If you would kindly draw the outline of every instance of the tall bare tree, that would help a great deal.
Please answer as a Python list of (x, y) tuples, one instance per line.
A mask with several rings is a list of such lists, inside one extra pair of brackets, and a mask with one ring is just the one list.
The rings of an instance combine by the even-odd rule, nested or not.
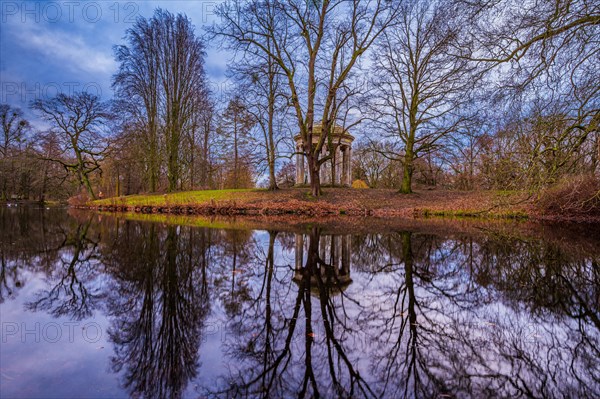
[(462, 25), (450, 2), (433, 0), (427, 1), (411, 1), (403, 2), (397, 25), (384, 32), (377, 44), (373, 57), (372, 73), (374, 90), (372, 106), (374, 124), (393, 140), (400, 140), (403, 145), (402, 151), (391, 157), (403, 162), (403, 175), (400, 193), (411, 193), (415, 159), (435, 148), (441, 138), (455, 131), (466, 118), (459, 111), (468, 104), (470, 91), (474, 84), (474, 67), (463, 57), (453, 56), (450, 52), (461, 33)]
[[(343, 2), (329, 0), (317, 1), (287, 1), (269, 0), (258, 2), (252, 1), (230, 0), (216, 9), (221, 22), (210, 30), (228, 39), (229, 49), (266, 54), (278, 65), (287, 82), (289, 93), (289, 102), (295, 111), (297, 125), (302, 139), (304, 156), (307, 156), (312, 195), (321, 195), (319, 175), (321, 165), (330, 159), (332, 155), (322, 156), (322, 147), (331, 141), (331, 135), (342, 99), (338, 92), (356, 67), (358, 61), (385, 29), (395, 20), (400, 3), (382, 0), (352, 1)], [(321, 113), (321, 132), (313, 132), (316, 116)], [(319, 133), (319, 138), (313, 146), (314, 135)], [(317, 94), (322, 95), (321, 101), (317, 101)]]
[(252, 140), (251, 131), (255, 123), (255, 119), (249, 111), (247, 107), (239, 97), (234, 97), (228, 104), (227, 108), (224, 110), (218, 130), (222, 140), (223, 156), (227, 159), (224, 163), (232, 168), (225, 167), (231, 170), (231, 188), (238, 189), (246, 186), (248, 174), (243, 172), (243, 170), (248, 170), (252, 156), (252, 150), (250, 146)]
[[(191, 21), (183, 14), (174, 15), (165, 10), (157, 9), (151, 19), (139, 18), (134, 27), (127, 32), (128, 46), (121, 46), (116, 48), (117, 59), (120, 63), (120, 70), (115, 76), (114, 83), (120, 98), (128, 103), (130, 112), (140, 123), (142, 140), (146, 146), (149, 187), (153, 192), (157, 187), (160, 169), (166, 170), (168, 191), (173, 191), (182, 187), (182, 162), (181, 155), (184, 136), (198, 127), (197, 116), (208, 95), (204, 65), (204, 44), (195, 34)], [(159, 155), (161, 151), (165, 154), (162, 163)]]
[(119, 70), (113, 80), (113, 86), (116, 90), (116, 94), (123, 104), (128, 115), (132, 115), (137, 124), (137, 128), (133, 130), (140, 138), (139, 142), (143, 146), (144, 162), (145, 163), (149, 190), (153, 192), (158, 189), (160, 160), (159, 147), (159, 125), (160, 121), (159, 108), (159, 54), (158, 31), (156, 21), (138, 17), (133, 27), (127, 31), (126, 38), (128, 45), (115, 46), (116, 59), (120, 64)]
[[(253, 116), (262, 137), (261, 144), (264, 148), (264, 158), (269, 176), (269, 189), (274, 190), (278, 189), (275, 169), (279, 142), (283, 139), (292, 137), (283, 134), (286, 119), (289, 117), (289, 108), (287, 98), (287, 85), (283, 79), (280, 68), (269, 54), (245, 52), (230, 66), (230, 70), (238, 85), (238, 91), (248, 105), (248, 110)], [(272, 46), (268, 39), (266, 45), (269, 50)]]
[(161, 95), (164, 106), (163, 114), (164, 122), (165, 146), (167, 165), (168, 191), (173, 191), (179, 188), (181, 172), (180, 167), (180, 155), (182, 139), (186, 131), (194, 128), (194, 112), (198, 110), (195, 106), (206, 94), (204, 66), (204, 46), (201, 40), (195, 36), (194, 28), (190, 20), (182, 14), (175, 15), (159, 9), (155, 12), (154, 21), (159, 25), (159, 78), (162, 89)]

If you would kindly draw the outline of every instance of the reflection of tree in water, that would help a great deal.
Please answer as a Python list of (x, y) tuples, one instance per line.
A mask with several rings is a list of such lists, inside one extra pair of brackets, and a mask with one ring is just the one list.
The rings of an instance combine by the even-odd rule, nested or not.
[[(452, 265), (457, 260), (453, 258), (458, 252), (454, 246), (429, 235), (420, 235), (407, 231), (402, 231), (381, 238), (385, 254), (385, 263), (381, 265), (386, 272), (383, 277), (374, 274), (376, 288), (375, 291), (368, 291), (365, 296), (370, 305), (362, 314), (357, 322), (369, 333), (369, 350), (372, 354), (371, 361), (377, 396), (394, 397), (439, 397), (450, 393), (445, 381), (449, 375), (438, 375), (430, 360), (438, 341), (451, 339), (442, 324), (447, 321), (446, 313), (449, 309), (443, 303), (445, 294), (451, 302), (465, 304), (462, 300), (446, 290), (450, 286), (444, 283), (449, 280), (456, 280), (457, 274), (457, 267), (443, 267), (440, 261), (449, 261)], [(469, 295), (470, 291), (467, 289), (461, 293)], [(373, 311), (372, 306), (376, 306), (377, 312)]]
[(11, 208), (5, 207), (0, 207), (0, 303), (15, 297), (18, 290), (26, 283), (24, 271), (34, 271), (51, 272), (64, 244), (65, 234), (72, 229), (72, 220), (66, 219), (62, 209), (52, 208), (48, 210), (42, 207), (20, 206)]
[[(308, 237), (308, 246), (296, 239), (304, 267), (294, 270), (277, 266), (274, 232), (271, 237), (262, 273), (253, 277), (261, 281), (232, 323), (234, 338), (226, 342), (226, 353), (232, 366), (219, 394), (230, 397), (312, 396), (351, 397), (535, 396), (591, 397), (600, 390), (598, 344), (598, 295), (597, 272), (593, 258), (566, 254), (554, 245), (537, 240), (521, 247), (502, 238), (462, 236), (449, 238), (407, 231), (352, 239), (353, 289), (342, 290), (335, 286), (334, 270), (323, 255), (335, 254), (330, 245), (323, 251), (323, 243), (336, 243), (335, 239), (325, 239), (316, 228)], [(289, 290), (290, 278), (297, 280), (298, 290)], [(548, 279), (546, 275), (553, 267), (562, 271)]]
[(109, 335), (114, 344), (115, 354), (112, 360), (112, 369), (116, 372), (123, 372), (123, 385), (132, 395), (151, 398), (160, 397), (181, 397), (189, 381), (195, 377), (199, 366), (198, 354), (203, 322), (209, 311), (209, 296), (207, 274), (212, 231), (170, 226), (163, 229), (154, 224), (142, 225), (127, 222), (117, 228), (112, 245), (107, 248), (107, 261), (115, 281), (108, 303), (109, 313), (113, 320)]
[(226, 312), (228, 316), (233, 316), (237, 314), (241, 311), (242, 304), (250, 299), (247, 283), (249, 274), (252, 272), (252, 262), (257, 255), (256, 252), (257, 248), (251, 231), (238, 229), (236, 230), (220, 230), (220, 236), (219, 245), (215, 247), (212, 258), (215, 278), (214, 280), (215, 290), (220, 300), (223, 304)]
[[(262, 271), (255, 276), (262, 282), (252, 291), (253, 299), (247, 303), (240, 315), (232, 320), (231, 327), (235, 338), (225, 343), (227, 355), (231, 358), (230, 364), (234, 365), (219, 395), (230, 397), (280, 397), (297, 396), (301, 397), (370, 395), (370, 388), (356, 368), (359, 356), (348, 343), (350, 325), (345, 325), (344, 307), (345, 295), (342, 288), (349, 283), (349, 253), (345, 253), (340, 245), (348, 243), (347, 237), (322, 236), (319, 228), (313, 228), (307, 236), (308, 245), (304, 246), (304, 236), (295, 235), (296, 246), (302, 253), (306, 248), (306, 263), (303, 254), (296, 253), (296, 262), (303, 262), (290, 273), (289, 266), (275, 266), (276, 232), (269, 233), (268, 248), (265, 252)], [(292, 278), (296, 281), (298, 290), (291, 290), (289, 285)], [(289, 246), (290, 241), (283, 237), (280, 242)]]
[(510, 374), (495, 370), (499, 381), (519, 392), (530, 392), (539, 396), (594, 397), (600, 392), (600, 278), (598, 266), (599, 256), (598, 252), (587, 254), (566, 247), (538, 240), (504, 237), (492, 238), (482, 241), (475, 255), (481, 264), (476, 278), (485, 275), (490, 283), (498, 292), (497, 300), (505, 303), (511, 317), (500, 314), (492, 315), (492, 322), (501, 327), (505, 334), (499, 334), (495, 331), (489, 344), (504, 364), (515, 364), (514, 358), (520, 359)]
[(81, 320), (91, 316), (94, 310), (98, 308), (104, 297), (103, 288), (100, 283), (101, 272), (100, 268), (101, 264), (98, 251), (100, 235), (91, 233), (92, 219), (90, 215), (86, 220), (79, 222), (75, 227), (64, 231), (62, 235), (64, 239), (58, 246), (59, 250), (54, 266), (48, 273), (48, 288), (38, 292), (34, 300), (26, 304), (26, 308), (33, 311), (45, 311), (56, 317), (66, 316), (76, 320)]
[[(395, 256), (391, 247), (390, 258), (395, 258), (404, 265), (404, 270), (398, 269), (398, 281), (377, 296), (382, 304), (394, 303), (393, 307), (382, 307), (381, 313), (388, 315), (380, 332), (372, 334), (376, 338), (374, 365), (385, 385), (380, 389), (387, 396), (429, 396), (441, 394), (487, 396), (508, 396), (591, 397), (600, 390), (598, 345), (599, 329), (594, 320), (598, 314), (597, 302), (588, 300), (597, 295), (597, 285), (591, 280), (593, 260), (570, 259), (556, 247), (539, 241), (520, 246), (515, 242), (485, 238), (475, 241), (471, 238), (448, 240), (430, 237), (430, 241), (438, 241), (437, 250), (431, 251), (431, 245), (422, 245), (423, 235), (400, 232), (402, 253)], [(561, 310), (572, 301), (576, 301), (577, 312)], [(552, 272), (549, 262), (562, 270), (562, 278)], [(368, 315), (361, 323), (372, 326), (372, 316)], [(488, 288), (473, 283), (487, 281)], [(558, 283), (568, 275), (569, 284)], [(550, 290), (543, 286), (554, 280)], [(555, 275), (548, 280), (545, 276), (548, 272)], [(432, 275), (432, 258), (436, 268)]]
[[(538, 239), (491, 234), (449, 236), (411, 231), (348, 237), (327, 235), (315, 227), (304, 235), (199, 229), (105, 219), (98, 225), (86, 215), (71, 219), (56, 218), (50, 212), (42, 215), (13, 213), (3, 216), (0, 293), (5, 296), (27, 272), (46, 272), (49, 289), (40, 292), (30, 308), (77, 318), (85, 317), (102, 302), (111, 319), (110, 338), (114, 344), (113, 371), (121, 373), (124, 387), (134, 396), (156, 397), (181, 396), (193, 378), (207, 387), (199, 389), (225, 397), (405, 397), (465, 396), (484, 397), (597, 397), (600, 390), (600, 277), (598, 249), (572, 247)], [(228, 320), (223, 348), (228, 369), (221, 379), (208, 381), (198, 374), (201, 330), (210, 310)]]

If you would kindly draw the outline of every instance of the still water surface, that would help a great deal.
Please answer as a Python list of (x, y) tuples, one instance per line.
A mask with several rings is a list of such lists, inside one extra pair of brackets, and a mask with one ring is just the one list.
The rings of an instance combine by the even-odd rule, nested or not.
[(280, 231), (243, 228), (245, 222), (222, 229), (139, 221), (92, 213), (19, 207), (0, 209), (0, 309), (2, 329), (0, 359), (0, 398), (242, 397), (440, 397), (599, 397), (600, 389), (600, 236), (593, 226), (562, 230), (554, 226), (491, 224), (470, 228), (464, 224), (426, 222), (372, 231), (311, 226)]

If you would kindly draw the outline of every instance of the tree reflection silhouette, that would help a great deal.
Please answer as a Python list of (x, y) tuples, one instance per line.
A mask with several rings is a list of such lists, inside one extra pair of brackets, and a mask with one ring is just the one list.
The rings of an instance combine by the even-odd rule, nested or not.
[(56, 266), (57, 258), (63, 253), (69, 251), (68, 245), (72, 245), (73, 239), (67, 241), (67, 235), (73, 235), (72, 231), (81, 223), (70, 218), (66, 218), (63, 209), (24, 206), (8, 208), (0, 206), (0, 305), (7, 299), (15, 299), (17, 291), (26, 284), (25, 271), (39, 271), (51, 274)]
[[(598, 291), (589, 279), (594, 273), (589, 268), (593, 260), (575, 261), (557, 247), (540, 241), (524, 242), (486, 237), (474, 241), (472, 237), (451, 240), (401, 231), (399, 241), (403, 244), (389, 250), (390, 258), (404, 264), (403, 274), (381, 299), (388, 304), (393, 297), (394, 308), (382, 308), (383, 313), (392, 315), (376, 337), (382, 336), (375, 348), (374, 368), (384, 375), (385, 384), (380, 393), (385, 396), (431, 397), (440, 395), (463, 396), (499, 396), (592, 397), (599, 389), (598, 368), (598, 345), (599, 331), (593, 320), (598, 311), (589, 301), (589, 294)], [(574, 299), (589, 317), (566, 320), (560, 316), (556, 305), (567, 306)], [(570, 284), (560, 283), (566, 278), (553, 275), (551, 288), (545, 286), (549, 280), (543, 276), (559, 267), (569, 277)], [(473, 283), (486, 281), (487, 288)], [(364, 325), (369, 325), (370, 319), (365, 316)], [(394, 255), (398, 247), (402, 254)]]
[[(233, 365), (220, 390), (212, 393), (229, 397), (314, 397), (318, 396), (341, 397), (554, 396), (590, 397), (599, 390), (598, 369), (598, 301), (593, 258), (573, 259), (553, 245), (540, 241), (530, 242), (523, 248), (502, 238), (460, 236), (449, 238), (409, 231), (353, 239), (352, 270), (361, 270), (363, 287), (358, 291), (346, 291), (336, 279), (332, 260), (323, 256), (335, 254), (334, 239), (324, 241), (319, 228), (313, 228), (308, 235), (308, 245), (300, 244), (296, 234), (296, 251), (303, 251), (306, 262), (292, 273), (299, 290), (288, 291), (282, 275), (289, 279), (290, 272), (275, 274), (272, 259), (267, 255), (263, 277), (265, 286), (233, 322), (235, 337), (226, 343), (226, 353)], [(548, 291), (547, 280), (538, 275), (541, 269), (548, 268), (549, 262), (560, 268), (562, 277), (553, 278), (552, 292)], [(376, 255), (370, 255), (360, 242), (369, 242)], [(270, 238), (268, 253), (272, 253), (275, 240)], [(527, 259), (526, 263), (515, 261), (514, 255)], [(522, 297), (513, 297), (513, 292), (520, 292)], [(534, 313), (523, 312), (523, 305)], [(366, 258), (369, 264), (360, 264)]]
[(115, 348), (115, 354), (112, 359), (112, 369), (116, 372), (123, 372), (123, 384), (132, 396), (149, 398), (162, 397), (181, 397), (189, 381), (196, 376), (199, 363), (198, 355), (203, 321), (209, 311), (209, 294), (206, 273), (207, 263), (206, 252), (210, 246), (210, 231), (171, 226), (161, 229), (152, 224), (141, 228), (134, 224), (126, 223), (110, 251), (110, 269), (115, 279), (113, 289), (109, 299), (109, 313), (113, 320), (109, 333)]
[[(220, 230), (137, 222), (86, 214), (71, 218), (11, 213), (3, 222), (2, 240), (3, 306), (10, 305), (10, 294), (24, 275), (43, 274), (46, 287), (29, 298), (27, 309), (80, 320), (100, 310), (109, 320), (109, 338), (115, 346), (110, 369), (119, 375), (123, 388), (133, 397), (184, 397), (202, 395), (226, 397), (597, 397), (600, 390), (600, 253), (597, 245), (566, 245), (559, 240), (515, 233), (508, 228), (465, 234), (412, 229), (362, 235), (332, 234), (315, 225), (299, 233), (268, 231)], [(221, 337), (209, 337), (208, 321), (220, 326)]]
[(90, 228), (92, 224), (92, 216), (79, 223), (76, 228), (65, 231), (63, 242), (57, 247), (60, 248), (56, 265), (50, 272), (48, 278), (48, 284), (49, 288), (38, 292), (34, 300), (26, 304), (26, 308), (33, 311), (45, 311), (56, 317), (66, 316), (75, 320), (80, 320), (90, 317), (95, 309), (101, 304), (104, 296), (103, 288), (97, 280), (101, 273), (98, 247), (100, 239), (98, 235), (90, 234)]
[[(334, 332), (342, 322), (338, 313), (344, 310), (332, 300), (332, 296), (339, 295), (350, 279), (342, 274), (347, 267), (338, 268), (336, 238), (329, 236), (329, 241), (323, 241), (320, 228), (313, 227), (307, 237), (306, 263), (299, 268), (295, 268), (293, 276), (286, 272), (286, 278), (277, 281), (277, 287), (274, 292), (273, 284), (277, 277), (274, 264), (274, 249), (276, 233), (270, 232), (262, 285), (255, 300), (232, 324), (235, 338), (227, 342), (226, 354), (240, 362), (242, 367), (232, 370), (222, 391), (210, 393), (232, 397), (284, 397), (292, 395), (302, 397), (316, 397), (324, 394), (331, 395), (351, 396), (355, 394), (370, 395), (370, 387), (355, 368), (354, 361), (345, 353), (349, 350)], [(295, 292), (282, 288), (290, 283), (291, 277), (295, 279), (298, 288)], [(321, 246), (327, 242), (326, 249)], [(288, 302), (290, 306), (281, 306)], [(299, 322), (304, 317), (304, 323)]]

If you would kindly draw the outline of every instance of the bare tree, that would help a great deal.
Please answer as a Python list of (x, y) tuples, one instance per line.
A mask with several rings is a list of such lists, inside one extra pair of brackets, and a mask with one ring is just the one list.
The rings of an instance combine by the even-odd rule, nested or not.
[(155, 11), (154, 20), (159, 26), (159, 78), (162, 89), (161, 95), (164, 106), (163, 113), (164, 123), (165, 145), (167, 164), (168, 191), (175, 191), (180, 184), (180, 156), (182, 138), (186, 131), (193, 128), (195, 104), (206, 95), (204, 64), (204, 46), (201, 40), (195, 36), (194, 28), (190, 20), (182, 14), (175, 15), (159, 9)]
[(204, 188), (208, 187), (212, 182), (212, 176), (213, 172), (211, 144), (214, 137), (215, 129), (215, 111), (212, 101), (208, 101), (207, 105), (203, 110), (200, 116), (199, 124), (201, 125), (201, 134), (199, 138), (199, 142), (200, 152), (202, 156), (200, 161), (199, 180), (200, 185)]
[(227, 108), (224, 110), (218, 132), (221, 136), (223, 149), (231, 149), (231, 151), (224, 151), (225, 164), (229, 164), (232, 160), (231, 169), (231, 187), (235, 189), (247, 186), (248, 174), (242, 171), (247, 171), (251, 160), (252, 150), (250, 147), (252, 141), (251, 131), (255, 124), (255, 120), (252, 114), (248, 111), (247, 107), (239, 97), (234, 97), (228, 104)]
[(7, 104), (0, 104), (0, 122), (2, 129), (0, 140), (0, 198), (5, 200), (9, 198), (9, 190), (15, 193), (17, 184), (15, 180), (17, 179), (17, 159), (21, 154), (21, 150), (25, 142), (25, 136), (30, 128), (29, 122), (23, 116), (23, 111), (19, 108), (14, 108)]
[(441, 138), (455, 131), (466, 118), (459, 112), (469, 102), (469, 92), (474, 85), (473, 68), (465, 58), (450, 55), (450, 50), (461, 33), (461, 23), (449, 2), (433, 1), (411, 1), (403, 3), (397, 25), (385, 32), (378, 43), (373, 58), (372, 76), (375, 90), (372, 100), (374, 125), (384, 132), (390, 132), (389, 139), (402, 141), (402, 152), (393, 154), (392, 158), (403, 161), (403, 176), (400, 193), (411, 193), (415, 158), (435, 149)]
[[(471, 47), (474, 51), (468, 58), (486, 63), (488, 68), (495, 74), (498, 90), (511, 103), (522, 103), (523, 109), (521, 116), (525, 123), (532, 113), (531, 108), (543, 108), (535, 112), (548, 122), (552, 120), (556, 123), (546, 131), (554, 131), (555, 145), (544, 145), (534, 149), (535, 167), (541, 167), (542, 161), (558, 151), (571, 153), (566, 165), (581, 157), (581, 152), (591, 153), (589, 161), (591, 171), (595, 171), (595, 161), (600, 153), (599, 141), (600, 131), (600, 70), (598, 66), (600, 51), (598, 38), (600, 34), (600, 6), (598, 2), (583, 0), (528, 1), (506, 0), (489, 0), (462, 1), (462, 12), (471, 16), (472, 21), (462, 38), (462, 46)], [(587, 168), (581, 162), (578, 168), (582, 172)], [(591, 152), (589, 146), (595, 147)]]
[(153, 192), (158, 189), (159, 179), (159, 125), (160, 121), (159, 108), (159, 54), (158, 31), (155, 21), (139, 17), (133, 27), (126, 32), (126, 39), (129, 46), (115, 46), (116, 59), (120, 64), (119, 70), (113, 80), (113, 86), (116, 90), (116, 95), (122, 102), (128, 115), (133, 116), (140, 128), (134, 130), (141, 138), (140, 143), (143, 147), (149, 188)]
[(51, 124), (51, 128), (46, 134), (55, 134), (60, 141), (61, 151), (61, 157), (52, 157), (48, 158), (42, 155), (43, 159), (61, 164), (66, 170), (75, 173), (81, 185), (85, 187), (91, 199), (96, 199), (90, 178), (94, 173), (101, 170), (101, 162), (108, 147), (106, 124), (111, 118), (108, 104), (100, 100), (97, 96), (84, 92), (78, 92), (71, 96), (62, 93), (51, 99), (37, 99), (32, 104), (32, 109), (38, 111), (42, 118)]
[(205, 81), (204, 60), (204, 44), (195, 34), (190, 20), (183, 14), (174, 15), (165, 10), (157, 9), (151, 19), (140, 18), (127, 34), (128, 46), (121, 46), (116, 48), (117, 59), (120, 63), (120, 69), (114, 80), (114, 85), (120, 98), (130, 105), (127, 109), (139, 122), (142, 140), (146, 148), (149, 186), (152, 191), (156, 190), (161, 166), (159, 155), (160, 149), (164, 151), (164, 162), (166, 166), (168, 192), (181, 188), (182, 168), (181, 154), (184, 137), (198, 127), (197, 116), (207, 102), (208, 92)]
[[(340, 105), (346, 98), (338, 97), (340, 89), (348, 79), (361, 57), (388, 26), (393, 23), (400, 3), (380, 0), (338, 2), (329, 0), (317, 2), (271, 0), (261, 2), (230, 0), (216, 9), (222, 24), (213, 27), (211, 31), (228, 39), (230, 48), (241, 51), (248, 51), (267, 55), (278, 65), (288, 84), (290, 105), (294, 109), (303, 144), (303, 153), (307, 157), (312, 194), (316, 196), (321, 194), (319, 175), (321, 165), (330, 159), (332, 155), (322, 156), (322, 149), (325, 144), (331, 145), (331, 135)], [(321, 113), (321, 132), (312, 132), (317, 112)], [(319, 138), (313, 146), (313, 133), (319, 134)], [(324, 96), (319, 103), (317, 94)], [(317, 109), (317, 103), (323, 104)]]
[[(244, 97), (248, 106), (248, 110), (253, 116), (262, 137), (261, 144), (264, 148), (264, 156), (269, 176), (269, 191), (278, 189), (275, 169), (279, 142), (287, 136), (281, 134), (288, 115), (289, 107), (287, 101), (286, 85), (283, 79), (280, 68), (269, 54), (245, 52), (240, 59), (230, 66), (230, 70), (239, 85), (238, 89), (240, 96)], [(266, 48), (272, 48), (271, 42), (267, 40)]]

